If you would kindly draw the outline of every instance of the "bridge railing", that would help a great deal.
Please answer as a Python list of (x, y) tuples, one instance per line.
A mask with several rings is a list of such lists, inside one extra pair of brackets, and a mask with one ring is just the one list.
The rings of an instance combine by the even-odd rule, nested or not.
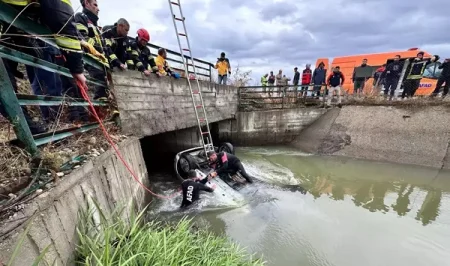
[[(22, 43), (15, 41), (18, 37), (24, 40), (40, 40), (45, 46), (58, 48), (51, 32), (45, 27), (39, 24), (22, 14), (17, 10), (1, 1), (0, 2), (0, 23), (13, 26), (8, 27), (8, 32), (3, 32), (0, 38), (0, 103), (3, 113), (13, 125), (17, 140), (6, 140), (23, 145), (32, 155), (37, 155), (39, 151), (38, 147), (45, 144), (53, 142), (99, 127), (98, 122), (87, 122), (77, 126), (72, 125), (65, 128), (56, 128), (51, 132), (42, 133), (33, 135), (29, 127), (30, 118), (26, 107), (34, 106), (56, 108), (60, 113), (62, 106), (70, 108), (82, 108), (88, 110), (89, 103), (81, 98), (72, 98), (65, 94), (61, 96), (36, 95), (22, 94), (15, 90), (15, 78), (11, 78), (11, 69), (7, 70), (6, 65), (10, 66), (11, 62), (22, 64), (33, 68), (33, 71), (37, 69), (42, 69), (56, 74), (60, 77), (72, 80), (72, 76), (70, 72), (67, 68), (45, 60), (35, 57), (37, 46), (29, 47), (22, 45)], [(96, 69), (104, 71), (106, 67), (88, 54), (84, 54), (83, 59), (84, 63)], [(87, 84), (91, 87), (95, 86), (108, 88), (106, 82), (87, 76)], [(101, 111), (110, 104), (105, 101), (92, 101), (92, 104)], [(59, 112), (56, 117), (62, 117)], [(113, 121), (105, 121), (105, 123), (110, 123)]]
[(240, 87), (238, 92), (239, 102), (239, 110), (245, 111), (246, 110), (280, 109), (285, 109), (298, 107), (300, 105), (316, 105), (323, 104), (324, 98), (317, 95), (318, 91), (322, 96), (326, 88), (325, 86), (316, 86), (310, 85), (306, 86), (292, 85), (288, 85), (284, 86), (252, 86)]
[[(212, 72), (215, 66), (209, 62), (195, 58), (193, 59), (194, 63), (197, 74), (199, 79), (212, 82)], [(167, 60), (172, 69), (180, 73), (183, 78), (185, 74), (185, 72), (182, 57), (182, 55), (178, 52), (164, 48), (167, 52)], [(153, 44), (148, 44), (152, 55), (156, 58), (158, 49), (163, 47), (158, 46)], [(192, 65), (188, 65), (188, 72), (191, 74), (195, 73)], [(189, 60), (187, 63), (190, 63), (190, 57), (184, 54), (185, 60)]]

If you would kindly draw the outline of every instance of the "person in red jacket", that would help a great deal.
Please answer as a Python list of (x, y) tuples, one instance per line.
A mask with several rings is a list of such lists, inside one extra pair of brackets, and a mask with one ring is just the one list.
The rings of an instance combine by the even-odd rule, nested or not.
[(333, 97), (333, 93), (336, 92), (338, 100), (338, 107), (341, 108), (341, 88), (345, 80), (345, 78), (343, 74), (340, 70), (340, 66), (336, 66), (333, 70), (333, 72), (329, 75), (327, 81), (327, 85), (331, 88), (329, 88), (327, 104), (328, 109), (331, 105), (331, 101)]
[(306, 96), (308, 90), (308, 86), (310, 85), (312, 77), (312, 73), (311, 66), (310, 64), (307, 64), (305, 69), (303, 70), (302, 75), (302, 95), (304, 95)]

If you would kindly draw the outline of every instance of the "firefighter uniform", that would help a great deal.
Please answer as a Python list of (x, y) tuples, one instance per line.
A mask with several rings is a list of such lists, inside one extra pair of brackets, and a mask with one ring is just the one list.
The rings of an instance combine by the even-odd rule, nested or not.
[(104, 49), (110, 63), (111, 68), (116, 67), (120, 67), (120, 65), (125, 63), (126, 57), (126, 49), (129, 44), (128, 37), (121, 37), (117, 32), (117, 22), (116, 24), (103, 27), (103, 31), (102, 35), (105, 41), (105, 45)]
[(104, 48), (103, 50), (104, 43), (102, 39), (101, 32), (97, 25), (98, 17), (90, 11), (84, 8), (82, 12), (76, 14), (74, 18), (77, 28), (80, 34), (80, 38), (88, 44), (82, 45), (85, 49), (87, 53), (106, 67), (110, 67), (104, 55)]
[(137, 70), (141, 72), (147, 70), (155, 72), (159, 71), (155, 61), (155, 60), (151, 54), (150, 49), (146, 46), (141, 46), (138, 41), (137, 36), (136, 39), (130, 42), (126, 49), (127, 53), (127, 60), (126, 62), (129, 69), (133, 70)]
[[(55, 37), (56, 44), (58, 45), (67, 61), (66, 65), (70, 72), (75, 74), (79, 74), (83, 73), (82, 55), (82, 51), (76, 27), (71, 20), (71, 18), (74, 13), (70, 0), (39, 0), (37, 1), (40, 5), (39, 10), (39, 16), (41, 23), (45, 25), (54, 33), (59, 33)], [(35, 1), (31, 0), (0, 0), (1, 1), (8, 4), (19, 7), (24, 7)]]
[[(31, 6), (32, 7), (36, 7), (36, 11), (29, 8), (28, 10), (38, 17), (41, 23), (49, 28), (51, 32), (55, 34), (54, 39), (59, 48), (64, 59), (64, 64), (72, 74), (82, 74), (83, 72), (82, 51), (77, 30), (72, 17), (74, 13), (70, 0), (0, 0), (4, 3), (8, 4), (21, 10), (33, 2), (39, 5)], [(20, 37), (12, 36), (9, 41), (14, 42), (18, 41), (20, 43)], [(30, 127), (33, 131), (30, 121), (27, 121)], [(12, 79), (13, 87), (15, 84), (15, 79)], [(28, 120), (26, 111), (24, 112), (27, 120)], [(9, 27), (3, 27), (4, 30)]]
[[(87, 54), (102, 64), (105, 68), (104, 70), (100, 70), (87, 64), (85, 67), (91, 77), (97, 80), (107, 83), (105, 78), (106, 74), (105, 70), (110, 67), (104, 53), (103, 49), (104, 43), (102, 37), (101, 32), (97, 25), (98, 16), (93, 13), (89, 10), (84, 7), (82, 12), (76, 14), (74, 18), (77, 28), (80, 34), (80, 38), (85, 42), (82, 46), (86, 50)], [(94, 99), (107, 98), (107, 92), (105, 87), (96, 85)]]
[(411, 62), (406, 71), (407, 74), (406, 78), (403, 83), (404, 87), (404, 89), (402, 93), (402, 98), (407, 97), (413, 97), (415, 94), (420, 85), (420, 82), (423, 76), (426, 66), (435, 61), (435, 59), (420, 59), (416, 58)]

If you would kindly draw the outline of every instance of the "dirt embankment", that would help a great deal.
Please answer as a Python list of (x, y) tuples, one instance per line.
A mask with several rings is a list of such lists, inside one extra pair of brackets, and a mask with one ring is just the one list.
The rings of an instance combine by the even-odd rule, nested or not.
[(440, 168), (450, 169), (450, 153), (449, 149), (450, 133), (450, 107), (445, 104), (436, 106), (424, 105), (403, 104), (388, 106), (345, 106), (341, 109), (336, 108), (329, 111), (301, 133), (292, 144), (301, 149), (308, 152), (327, 155), (338, 155), (364, 159), (419, 165)]

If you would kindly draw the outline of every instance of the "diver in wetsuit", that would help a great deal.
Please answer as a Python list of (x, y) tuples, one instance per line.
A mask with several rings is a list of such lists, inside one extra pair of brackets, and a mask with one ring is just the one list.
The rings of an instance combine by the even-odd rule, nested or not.
[(189, 179), (183, 181), (181, 185), (182, 189), (183, 197), (182, 203), (180, 207), (183, 208), (190, 206), (195, 201), (199, 200), (199, 195), (201, 190), (202, 191), (213, 192), (215, 188), (215, 184), (214, 183), (212, 187), (209, 187), (205, 185), (209, 178), (212, 178), (210, 177), (206, 177), (203, 179), (197, 176), (197, 174), (195, 170), (189, 170), (188, 175)]
[(234, 155), (224, 152), (217, 153), (212, 151), (208, 153), (208, 156), (211, 168), (215, 169), (215, 172), (211, 173), (210, 176), (214, 177), (218, 175), (227, 174), (233, 175), (239, 172), (246, 179), (248, 183), (253, 183), (252, 179), (246, 172), (240, 160)]

